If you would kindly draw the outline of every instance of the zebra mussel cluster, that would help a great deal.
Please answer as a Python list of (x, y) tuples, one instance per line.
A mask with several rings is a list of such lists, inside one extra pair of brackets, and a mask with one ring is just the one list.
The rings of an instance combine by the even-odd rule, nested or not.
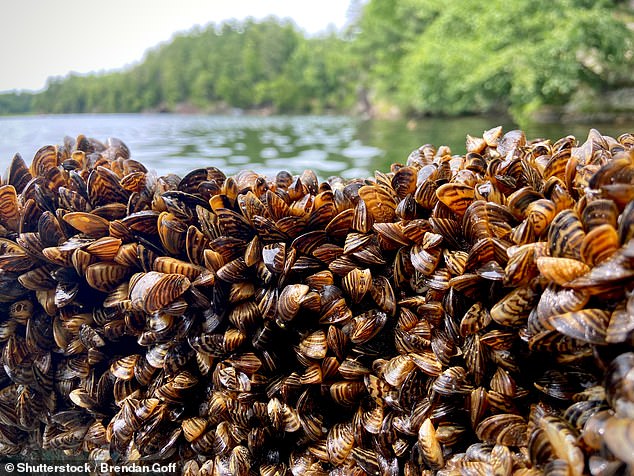
[(499, 127), (467, 140), (467, 154), (453, 156), (448, 147), (421, 146), (402, 163), (366, 179), (321, 181), (309, 170), (296, 177), (284, 171), (271, 180), (248, 170), (229, 177), (215, 167), (196, 169), (182, 178), (174, 175), (159, 177), (134, 160), (121, 140), (99, 141), (82, 136), (39, 149), (29, 166), (16, 154), (0, 184), (0, 456), (18, 455), (37, 448), (109, 462), (175, 461), (186, 475), (442, 475), (631, 474), (634, 464), (634, 135), (628, 133), (614, 139), (591, 129), (584, 143), (569, 135), (556, 141), (527, 139), (522, 131), (503, 132)]

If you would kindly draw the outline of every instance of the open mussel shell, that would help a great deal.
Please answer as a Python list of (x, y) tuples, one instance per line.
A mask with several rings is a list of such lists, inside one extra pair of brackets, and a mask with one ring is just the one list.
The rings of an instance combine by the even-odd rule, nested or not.
[(286, 259), (286, 245), (283, 243), (267, 244), (262, 249), (262, 260), (269, 271), (276, 274), (280, 274), (283, 272)]

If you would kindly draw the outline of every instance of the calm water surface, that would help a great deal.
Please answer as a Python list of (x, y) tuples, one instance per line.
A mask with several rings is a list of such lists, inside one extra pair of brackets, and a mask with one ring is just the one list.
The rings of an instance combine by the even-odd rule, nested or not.
[[(450, 146), (454, 153), (464, 154), (466, 134), (481, 135), (484, 130), (501, 124), (505, 131), (518, 127), (507, 119), (474, 117), (470, 118), (431, 119), (414, 122), (398, 121), (366, 121), (340, 116), (282, 116), (276, 117), (139, 114), (118, 114), (114, 115), (67, 115), (0, 117), (0, 170), (4, 171), (16, 151), (29, 163), (37, 149), (43, 145), (61, 143), (65, 135), (75, 136), (80, 133), (101, 140), (114, 136), (124, 141), (132, 151), (132, 156), (160, 175), (171, 172), (182, 175), (197, 167), (216, 166), (229, 175), (247, 167), (272, 177), (278, 170), (287, 170), (293, 174), (300, 173), (307, 168), (313, 168), (322, 179), (336, 174), (345, 177), (361, 177), (371, 175), (376, 170), (387, 171), (392, 162), (404, 162), (412, 150), (426, 143)], [(587, 135), (589, 125), (544, 125), (525, 128), (528, 138), (543, 137), (554, 139), (572, 133), (583, 141)], [(616, 136), (624, 132), (634, 131), (634, 124), (594, 125), (604, 134)]]

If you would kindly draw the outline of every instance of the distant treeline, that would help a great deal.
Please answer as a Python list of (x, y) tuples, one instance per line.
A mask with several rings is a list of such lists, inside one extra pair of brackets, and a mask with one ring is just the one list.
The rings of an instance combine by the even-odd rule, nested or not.
[(545, 105), (556, 106), (612, 90), (634, 86), (634, 35), (630, 27), (634, 20), (630, 2), (610, 0), (461, 0), (355, 0), (351, 9), (353, 17), (345, 31), (307, 37), (292, 22), (276, 19), (232, 21), (191, 30), (148, 52), (140, 63), (119, 72), (50, 78), (44, 91), (37, 93), (12, 93), (0, 95), (0, 114), (45, 113), (172, 111), (219, 112), (232, 108), (259, 109), (280, 113), (359, 112), (385, 114), (395, 111), (403, 115), (466, 114), (502, 111), (520, 117)]

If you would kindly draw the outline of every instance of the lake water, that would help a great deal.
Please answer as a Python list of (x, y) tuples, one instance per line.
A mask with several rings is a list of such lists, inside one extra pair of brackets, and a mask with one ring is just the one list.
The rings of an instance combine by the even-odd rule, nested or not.
[[(171, 172), (182, 175), (195, 168), (214, 165), (230, 175), (246, 167), (271, 177), (281, 169), (297, 174), (308, 168), (314, 169), (322, 179), (336, 174), (347, 178), (369, 176), (376, 170), (388, 171), (392, 162), (405, 162), (411, 150), (427, 143), (450, 146), (453, 153), (465, 154), (465, 134), (480, 135), (485, 130), (502, 124), (505, 131), (518, 127), (507, 119), (477, 117), (410, 121), (366, 121), (340, 116), (280, 116), (276, 117), (145, 114), (117, 114), (113, 115), (63, 115), (0, 117), (0, 170), (5, 171), (14, 153), (19, 152), (28, 164), (39, 147), (62, 142), (65, 135), (75, 136), (81, 133), (100, 140), (113, 136), (122, 140), (131, 148), (132, 156), (160, 175)], [(541, 125), (525, 128), (528, 138), (546, 137), (554, 140), (571, 133), (583, 142), (587, 136), (589, 125)], [(604, 134), (616, 136), (620, 133), (634, 131), (634, 124), (594, 125)]]

